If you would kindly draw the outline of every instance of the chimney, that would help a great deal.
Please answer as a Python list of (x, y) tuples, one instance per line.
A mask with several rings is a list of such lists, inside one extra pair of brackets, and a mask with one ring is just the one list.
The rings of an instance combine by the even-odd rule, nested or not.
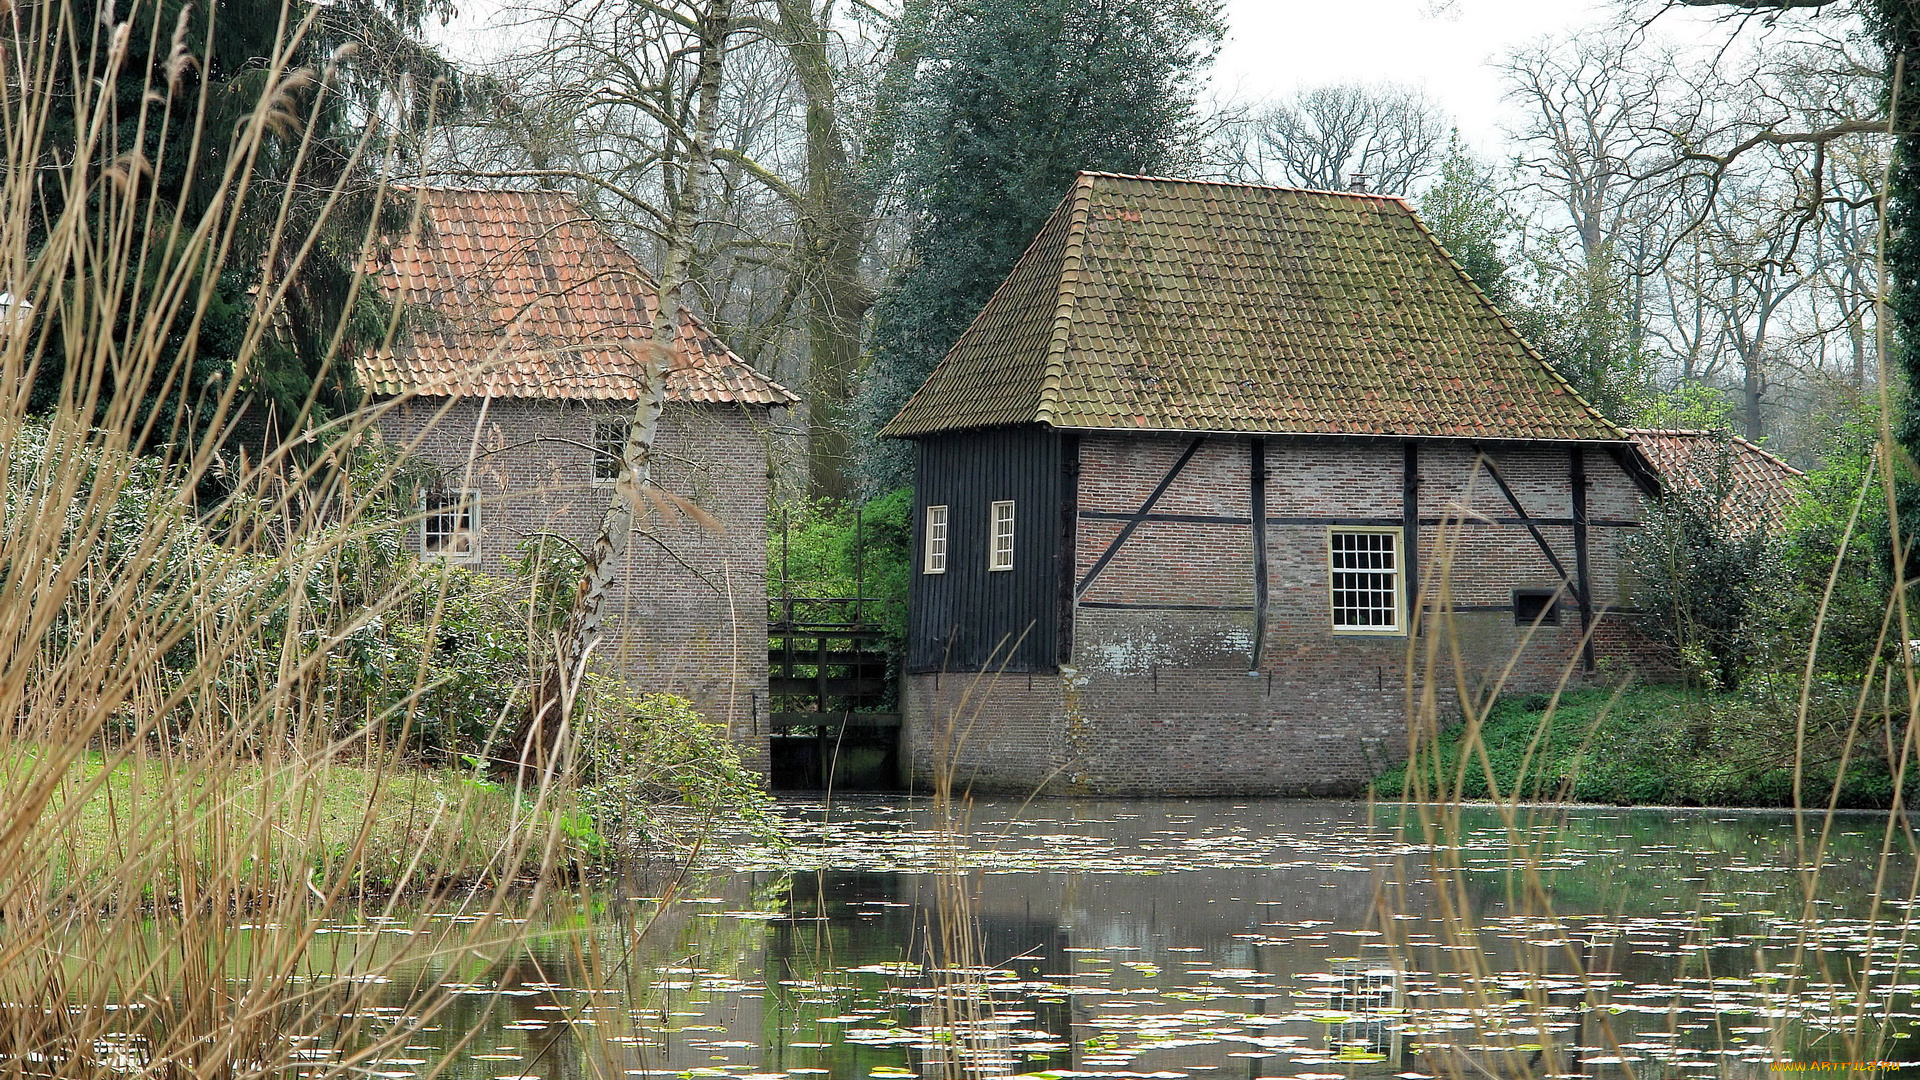
[(1357, 172), (1350, 175), (1349, 190), (1354, 193), (1368, 194), (1368, 174), (1361, 172)]

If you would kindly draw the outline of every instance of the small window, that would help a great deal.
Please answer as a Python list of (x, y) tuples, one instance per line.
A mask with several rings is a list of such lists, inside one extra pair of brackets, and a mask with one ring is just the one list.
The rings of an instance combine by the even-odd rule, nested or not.
[(1557, 603), (1558, 589), (1514, 589), (1513, 594), (1514, 624), (1524, 626), (1542, 625), (1555, 626), (1560, 624), (1559, 608)]
[(948, 545), (948, 505), (931, 505), (926, 509), (924, 570), (925, 574), (943, 574), (946, 569)]
[(1399, 552), (1400, 531), (1396, 528), (1329, 530), (1331, 625), (1335, 632), (1360, 633), (1398, 633), (1402, 629)]
[(478, 558), (477, 511), (473, 493), (461, 491), (429, 492), (421, 526), (422, 548), (424, 555), (457, 561), (473, 561)]
[(619, 480), (629, 429), (629, 420), (623, 417), (599, 417), (594, 420), (593, 439), (593, 479), (596, 484), (610, 484)]
[(991, 539), (989, 571), (1010, 571), (1014, 567), (1015, 501), (998, 501), (991, 504), (991, 525), (990, 533)]

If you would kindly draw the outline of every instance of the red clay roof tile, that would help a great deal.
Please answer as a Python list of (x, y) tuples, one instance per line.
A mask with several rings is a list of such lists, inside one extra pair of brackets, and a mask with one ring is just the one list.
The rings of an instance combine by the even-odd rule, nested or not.
[[(640, 264), (565, 193), (416, 188), (424, 223), (419, 235), (396, 242), (384, 260), (369, 268), (387, 297), (421, 310), (420, 324), (390, 350), (361, 356), (355, 366), (362, 385), (372, 393), (476, 394), (557, 399), (635, 400), (643, 395), (655, 286)], [(670, 401), (788, 406), (799, 399), (732, 353), (697, 317), (682, 307), (667, 388)]]

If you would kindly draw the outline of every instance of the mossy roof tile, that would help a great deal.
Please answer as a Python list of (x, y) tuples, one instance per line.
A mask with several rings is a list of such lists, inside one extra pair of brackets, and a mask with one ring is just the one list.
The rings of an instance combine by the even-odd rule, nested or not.
[(1527, 346), (1400, 199), (1390, 197), (1084, 173), (971, 326), (883, 434), (901, 437), (1038, 422), (1066, 428), (1167, 430), (1623, 441), (1626, 435), (1591, 408)]

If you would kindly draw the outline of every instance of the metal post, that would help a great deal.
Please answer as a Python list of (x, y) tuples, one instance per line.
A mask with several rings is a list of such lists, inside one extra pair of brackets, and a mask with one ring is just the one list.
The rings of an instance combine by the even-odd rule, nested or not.
[(855, 510), (856, 540), (855, 547), (855, 562), (856, 580), (854, 621), (857, 626), (863, 624), (864, 576), (864, 548), (863, 515), (862, 507), (856, 505)]

